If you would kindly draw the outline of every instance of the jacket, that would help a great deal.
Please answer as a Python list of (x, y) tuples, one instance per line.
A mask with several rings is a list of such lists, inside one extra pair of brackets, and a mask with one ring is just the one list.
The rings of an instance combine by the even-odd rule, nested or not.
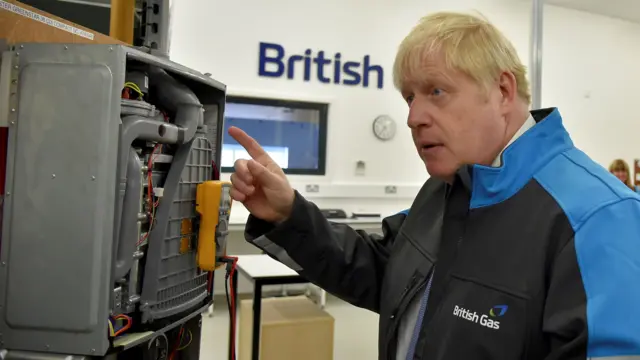
[(413, 359), (435, 360), (482, 359), (501, 360), (640, 359), (640, 197), (574, 146), (556, 108), (532, 111), (536, 124), (503, 151), (501, 166), (496, 168), (476, 165), (462, 167), (451, 185), (431, 177), (420, 191), (410, 209), (382, 220), (383, 235), (370, 234), (327, 221), (316, 206), (296, 193), (292, 216), (276, 226), (250, 216), (245, 235), (248, 240), (329, 292), (355, 305), (379, 313), (379, 360), (396, 359), (400, 322), (412, 302), (426, 293), (428, 300)]

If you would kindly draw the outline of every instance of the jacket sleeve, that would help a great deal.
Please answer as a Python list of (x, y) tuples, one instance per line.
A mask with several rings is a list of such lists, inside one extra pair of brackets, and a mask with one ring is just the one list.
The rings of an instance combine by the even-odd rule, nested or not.
[(384, 235), (372, 235), (360, 230), (355, 230), (345, 224), (333, 223), (327, 220), (315, 205), (296, 192), (292, 214), (288, 220), (275, 226), (250, 215), (245, 232), (246, 239), (276, 259), (295, 270), (311, 282), (331, 293), (354, 305), (378, 312), (380, 295), (380, 287), (388, 258), (390, 247), (406, 215), (402, 213), (384, 219), (382, 225)]
[(640, 200), (634, 197), (622, 200), (587, 215), (587, 219), (574, 228), (574, 238), (561, 251), (554, 264), (544, 312), (543, 329), (548, 335), (550, 350), (547, 360), (590, 359), (640, 359)]

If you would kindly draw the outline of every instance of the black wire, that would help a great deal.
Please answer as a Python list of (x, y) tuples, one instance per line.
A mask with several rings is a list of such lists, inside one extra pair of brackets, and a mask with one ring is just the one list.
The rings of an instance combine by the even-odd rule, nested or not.
[[(159, 360), (166, 360), (168, 356), (169, 348), (169, 342), (165, 334), (162, 334), (157, 336), (150, 341), (148, 343), (148, 349), (147, 349), (150, 360), (152, 358), (156, 358)], [(157, 342), (158, 338), (163, 338), (165, 347), (159, 348), (158, 346), (157, 353), (158, 354), (150, 354), (152, 346), (156, 345), (156, 340)], [(154, 356), (157, 355), (159, 356)]]

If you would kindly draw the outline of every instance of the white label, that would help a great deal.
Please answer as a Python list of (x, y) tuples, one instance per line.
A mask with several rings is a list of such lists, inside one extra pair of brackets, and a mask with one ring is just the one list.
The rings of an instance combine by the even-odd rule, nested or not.
[(17, 5), (11, 4), (3, 0), (0, 0), (0, 9), (4, 9), (25, 17), (42, 23), (59, 29), (90, 40), (94, 40), (94, 34), (92, 33), (61, 22), (48, 17), (23, 8)]
[(496, 314), (492, 311), (490, 315), (484, 314), (479, 314), (463, 308), (455, 304), (453, 315), (463, 319), (480, 325), (487, 328), (495, 330), (500, 330), (500, 322), (491, 318), (496, 318), (504, 315), (504, 312)]

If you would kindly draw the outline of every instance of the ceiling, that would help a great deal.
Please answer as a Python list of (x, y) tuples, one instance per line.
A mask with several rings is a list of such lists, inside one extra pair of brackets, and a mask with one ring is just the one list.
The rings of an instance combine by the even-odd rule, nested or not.
[(622, 19), (638, 23), (640, 23), (640, 0), (559, 0), (544, 0), (546, 4), (555, 5), (573, 9), (585, 11), (593, 13)]

